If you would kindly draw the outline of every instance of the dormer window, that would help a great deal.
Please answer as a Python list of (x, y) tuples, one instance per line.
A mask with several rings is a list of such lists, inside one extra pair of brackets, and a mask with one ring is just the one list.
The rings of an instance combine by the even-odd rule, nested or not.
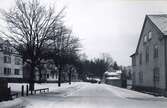
[(148, 40), (151, 40), (152, 38), (152, 34), (151, 30), (148, 34)]

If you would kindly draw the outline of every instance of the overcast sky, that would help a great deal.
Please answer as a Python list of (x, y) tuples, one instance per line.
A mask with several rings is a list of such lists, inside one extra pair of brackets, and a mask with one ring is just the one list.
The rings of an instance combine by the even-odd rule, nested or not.
[[(54, 5), (59, 8), (65, 6), (67, 7), (65, 12), (66, 16), (65, 20), (67, 25), (71, 27), (75, 35), (79, 37), (81, 41), (83, 48), (83, 52), (85, 52), (89, 58), (97, 57), (102, 53), (107, 53), (111, 54), (114, 60), (118, 62), (118, 64), (123, 65), (131, 65), (131, 60), (129, 56), (134, 53), (136, 48), (139, 37), (144, 20), (146, 14), (167, 14), (167, 1), (149, 0), (41, 0), (44, 4), (53, 6)], [(0, 8), (7, 9), (14, 5), (14, 0), (0, 0)]]

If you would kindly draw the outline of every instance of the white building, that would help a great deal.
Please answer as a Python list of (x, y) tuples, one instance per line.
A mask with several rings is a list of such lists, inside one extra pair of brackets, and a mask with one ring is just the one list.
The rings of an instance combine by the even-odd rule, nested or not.
[(122, 71), (118, 71), (112, 72), (107, 71), (104, 73), (104, 76), (103, 80), (104, 78), (104, 83), (112, 85), (121, 87), (121, 75)]
[(21, 57), (17, 54), (15, 50), (12, 46), (8, 40), (3, 40), (1, 37), (0, 40), (0, 78), (23, 78), (23, 71), (22, 66), (23, 68), (22, 61)]

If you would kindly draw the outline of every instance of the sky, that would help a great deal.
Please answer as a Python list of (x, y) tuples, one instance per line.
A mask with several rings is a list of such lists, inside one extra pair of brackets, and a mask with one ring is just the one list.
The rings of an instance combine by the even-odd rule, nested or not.
[[(134, 53), (136, 49), (138, 41), (144, 20), (146, 14), (167, 14), (167, 1), (163, 0), (162, 1), (158, 0), (40, 0), (42, 4), (49, 6), (55, 6), (55, 9), (59, 10), (64, 7), (66, 7), (65, 14), (65, 18), (64, 20), (66, 25), (72, 29), (74, 34), (79, 37), (82, 45), (82, 52), (87, 54), (88, 58), (98, 57), (103, 53), (107, 53), (111, 55), (116, 62), (120, 65), (126, 66), (131, 65), (131, 60), (130, 55)], [(14, 6), (14, 0), (0, 0), (0, 8), (7, 10), (13, 6)]]

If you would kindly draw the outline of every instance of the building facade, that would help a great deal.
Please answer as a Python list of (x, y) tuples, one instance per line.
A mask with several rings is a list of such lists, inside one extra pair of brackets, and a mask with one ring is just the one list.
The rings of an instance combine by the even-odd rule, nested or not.
[(16, 79), (23, 78), (23, 71), (22, 67), (23, 67), (22, 63), (22, 59), (21, 58), (16, 52), (8, 40), (6, 40), (0, 39), (0, 78), (3, 79), (1, 78), (10, 79)]
[(132, 80), (133, 84), (133, 88), (137, 89), (141, 89), (158, 92), (163, 93), (167, 90), (167, 15), (146, 15), (145, 19), (140, 36), (136, 50), (134, 54), (132, 56), (131, 54), (132, 62), (132, 70), (133, 75)]

